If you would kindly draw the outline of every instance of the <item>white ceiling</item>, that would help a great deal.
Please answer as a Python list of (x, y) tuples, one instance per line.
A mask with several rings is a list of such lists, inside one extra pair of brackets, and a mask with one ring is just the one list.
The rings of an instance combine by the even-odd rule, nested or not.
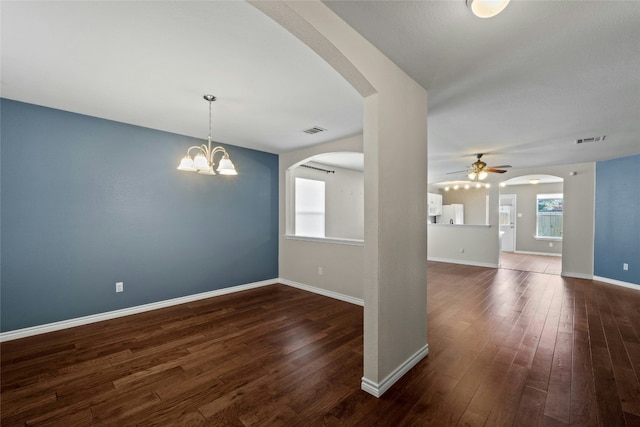
[[(473, 162), (475, 153), (490, 153), (482, 158), (491, 166), (509, 164), (516, 168), (609, 159), (640, 153), (640, 1), (513, 1), (500, 15), (490, 19), (476, 18), (465, 6), (465, 0), (451, 1), (331, 1), (326, 4), (428, 90), (429, 114), (429, 181), (452, 178), (438, 175), (462, 169)], [(574, 144), (577, 138), (607, 135), (604, 143)]]
[[(202, 95), (208, 92), (219, 97), (214, 106), (214, 139), (219, 142), (279, 153), (360, 133), (362, 128), (362, 103), (358, 94), (342, 78), (307, 47), (252, 6), (243, 2), (55, 2), (1, 2), (1, 93), (3, 97), (206, 139), (209, 112)], [(429, 181), (455, 178), (445, 172), (464, 169), (479, 151), (490, 166), (508, 164), (516, 168), (601, 160), (640, 153), (640, 1), (513, 1), (503, 13), (492, 19), (474, 18), (462, 0), (436, 1), (331, 1), (325, 3), (429, 91)], [(607, 135), (604, 143), (574, 144), (577, 138)], [(300, 131), (317, 125), (328, 131), (311, 136)]]
[[(117, 2), (82, 1), (10, 2), (2, 1), (2, 78), (1, 93), (3, 97), (108, 119), (205, 139), (208, 133), (208, 106), (203, 94), (214, 94), (218, 99), (213, 105), (213, 139), (219, 142), (278, 153), (362, 133), (362, 100), (359, 94), (336, 72), (304, 44), (250, 4), (238, 1), (155, 2), (151, 1)], [(316, 126), (328, 130), (312, 136), (301, 131)]]

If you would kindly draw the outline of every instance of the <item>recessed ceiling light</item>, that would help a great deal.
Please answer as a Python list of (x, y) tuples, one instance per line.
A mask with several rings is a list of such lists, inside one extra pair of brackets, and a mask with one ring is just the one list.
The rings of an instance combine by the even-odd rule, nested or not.
[(502, 182), (498, 185), (500, 185), (500, 187), (506, 187), (506, 183), (504, 182)]
[(534, 185), (539, 183), (540, 181), (540, 179), (530, 179), (529, 182), (530, 184), (534, 184)]
[(493, 17), (500, 13), (506, 8), (510, 1), (511, 0), (466, 0), (467, 5), (475, 15), (481, 18), (488, 18)]

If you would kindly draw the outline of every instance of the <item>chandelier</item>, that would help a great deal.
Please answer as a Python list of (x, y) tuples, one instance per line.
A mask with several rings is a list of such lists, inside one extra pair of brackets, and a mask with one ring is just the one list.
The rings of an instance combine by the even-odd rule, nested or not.
[[(222, 153), (222, 157), (219, 162), (216, 171), (221, 175), (237, 175), (237, 172), (226, 151), (223, 147), (219, 146), (212, 149), (211, 128), (211, 108), (212, 102), (216, 100), (216, 97), (212, 95), (204, 95), (204, 99), (209, 102), (209, 126), (208, 145), (203, 144), (199, 146), (193, 146), (188, 149), (186, 155), (181, 161), (177, 169), (183, 171), (188, 171), (195, 172), (206, 175), (216, 175), (214, 168), (214, 155), (218, 153)], [(192, 158), (190, 154), (191, 150), (196, 150), (197, 154)]]

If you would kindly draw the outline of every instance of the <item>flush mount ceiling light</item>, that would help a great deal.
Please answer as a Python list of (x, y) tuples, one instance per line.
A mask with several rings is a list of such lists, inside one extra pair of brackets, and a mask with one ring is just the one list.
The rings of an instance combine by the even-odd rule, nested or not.
[(500, 13), (506, 8), (510, 1), (511, 0), (466, 0), (466, 4), (471, 10), (475, 15), (481, 18), (488, 18), (493, 17)]
[[(194, 146), (190, 147), (187, 151), (187, 155), (182, 159), (177, 169), (183, 171), (197, 172), (206, 175), (216, 175), (214, 168), (214, 155), (217, 153), (222, 153), (222, 157), (218, 165), (217, 172), (222, 175), (237, 175), (237, 172), (226, 151), (223, 147), (219, 146), (212, 149), (211, 128), (211, 108), (212, 102), (216, 100), (216, 97), (212, 95), (204, 95), (203, 98), (209, 102), (209, 126), (208, 145)], [(194, 150), (198, 151), (193, 159), (189, 153)]]

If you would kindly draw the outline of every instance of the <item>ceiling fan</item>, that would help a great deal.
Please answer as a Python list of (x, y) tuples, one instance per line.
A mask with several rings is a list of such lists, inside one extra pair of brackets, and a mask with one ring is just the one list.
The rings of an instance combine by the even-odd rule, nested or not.
[(453, 174), (467, 172), (468, 179), (476, 181), (479, 180), (484, 180), (488, 175), (488, 173), (503, 173), (508, 172), (504, 169), (513, 167), (511, 165), (489, 166), (483, 161), (480, 159), (483, 157), (483, 153), (477, 153), (476, 156), (476, 161), (470, 165), (469, 169), (453, 172), (448, 173)]

